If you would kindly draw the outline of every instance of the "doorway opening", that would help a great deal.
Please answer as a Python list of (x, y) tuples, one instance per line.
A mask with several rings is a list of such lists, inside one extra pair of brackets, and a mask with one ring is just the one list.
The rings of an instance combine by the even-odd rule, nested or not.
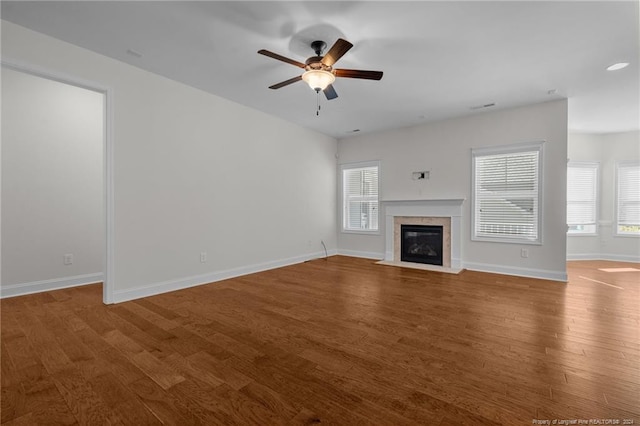
[(3, 125), (2, 166), (2, 276), (1, 297), (9, 297), (99, 282), (103, 282), (103, 303), (112, 303), (111, 269), (112, 265), (112, 191), (111, 90), (100, 85), (2, 59)]

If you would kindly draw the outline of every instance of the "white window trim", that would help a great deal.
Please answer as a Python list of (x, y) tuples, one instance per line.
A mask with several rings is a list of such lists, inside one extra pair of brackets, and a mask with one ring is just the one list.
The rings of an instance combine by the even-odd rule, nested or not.
[[(381, 166), (381, 161), (377, 160), (375, 161), (370, 161), (350, 163), (341, 164), (339, 171), (340, 175), (338, 180), (339, 184), (340, 210), (340, 218), (339, 216), (341, 233), (350, 234), (373, 235), (381, 235), (381, 224), (383, 219), (381, 205), (381, 185), (380, 185), (382, 173)], [(361, 230), (345, 229), (344, 224), (345, 207), (344, 202), (344, 183), (343, 179), (344, 175), (344, 170), (352, 169), (365, 168), (368, 167), (378, 167), (378, 229), (374, 230)]]
[[(596, 207), (595, 216), (595, 232), (570, 232), (567, 229), (567, 235), (570, 237), (591, 237), (599, 235), (600, 227), (600, 216), (599, 212), (600, 200), (600, 162), (580, 161), (569, 161), (567, 166), (580, 167), (596, 167), (596, 174), (595, 203)], [(569, 226), (567, 223), (567, 227)]]
[[(543, 203), (544, 181), (544, 147), (545, 141), (535, 141), (506, 145), (478, 148), (472, 148), (471, 153), (471, 226), (471, 241), (532, 245), (543, 245), (543, 238), (544, 222), (543, 217), (544, 207)], [(538, 232), (537, 239), (533, 240), (503, 237), (495, 237), (477, 236), (475, 228), (476, 220), (476, 204), (475, 181), (476, 172), (475, 161), (475, 157), (490, 155), (509, 154), (530, 151), (539, 151), (538, 172), (539, 179), (538, 196)]]
[(620, 233), (618, 231), (618, 213), (619, 205), (618, 201), (619, 197), (619, 166), (640, 166), (640, 161), (616, 161), (615, 166), (615, 189), (614, 212), (614, 230), (613, 235), (614, 237), (629, 238), (640, 238), (640, 234)]

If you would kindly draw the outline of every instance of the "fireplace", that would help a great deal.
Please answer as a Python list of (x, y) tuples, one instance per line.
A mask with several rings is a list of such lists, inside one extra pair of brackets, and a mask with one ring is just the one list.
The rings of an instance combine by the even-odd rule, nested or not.
[(402, 225), (401, 227), (401, 235), (400, 237), (401, 245), (400, 249), (401, 261), (443, 266), (443, 226), (421, 225)]
[[(383, 200), (383, 205), (385, 217), (385, 257), (382, 264), (420, 269), (433, 270), (451, 273), (459, 273), (462, 269), (461, 249), (462, 237), (461, 230), (463, 198), (456, 199), (404, 200)], [(415, 225), (442, 226), (442, 261), (440, 265), (402, 261), (401, 250), (401, 225)]]
[[(446, 217), (425, 217), (395, 216), (393, 223), (393, 237), (394, 241), (393, 256), (394, 261), (405, 264), (409, 263), (416, 267), (441, 268), (452, 268), (451, 232), (452, 232), (451, 219)], [(425, 238), (430, 239), (437, 237), (437, 242), (425, 242)], [(434, 230), (441, 235), (426, 235), (425, 230), (432, 234)], [(403, 228), (408, 229), (410, 233), (404, 238)], [(437, 252), (440, 256), (433, 256), (433, 251)], [(403, 250), (403, 244), (407, 250)]]

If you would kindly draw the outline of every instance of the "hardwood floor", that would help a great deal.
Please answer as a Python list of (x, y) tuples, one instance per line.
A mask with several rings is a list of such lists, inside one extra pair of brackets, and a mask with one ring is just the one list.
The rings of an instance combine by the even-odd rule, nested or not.
[(101, 286), (94, 285), (1, 300), (1, 376), (1, 421), (3, 425), (66, 424), (196, 425), (233, 424), (313, 424), (530, 425), (555, 420), (589, 421), (593, 424), (640, 424), (640, 272), (603, 272), (597, 268), (636, 267), (640, 265), (605, 262), (570, 262), (568, 284), (466, 271), (455, 275), (376, 265), (374, 261), (336, 256), (172, 293), (109, 306), (101, 304)]

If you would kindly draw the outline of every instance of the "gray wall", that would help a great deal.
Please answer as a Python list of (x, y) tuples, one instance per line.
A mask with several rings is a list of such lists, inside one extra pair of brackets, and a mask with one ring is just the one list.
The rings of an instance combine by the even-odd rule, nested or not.
[[(2, 53), (4, 58), (111, 88), (113, 106), (113, 255), (110, 274), (113, 301), (125, 300), (296, 262), (323, 255), (322, 239), (331, 253), (336, 251), (336, 183), (335, 166), (336, 140), (210, 94), (3, 21), (2, 26)], [(207, 252), (207, 262), (201, 263), (200, 252)]]
[[(500, 111), (480, 113), (476, 115), (381, 133), (359, 136), (341, 140), (338, 145), (339, 163), (345, 163), (375, 160), (381, 160), (381, 199), (395, 200), (464, 198), (462, 228), (463, 238), (462, 259), (464, 268), (470, 269), (561, 280), (566, 279), (566, 169), (567, 147), (567, 101), (562, 100)], [(544, 149), (543, 172), (543, 245), (528, 245), (471, 241), (471, 149), (542, 140), (546, 141)], [(338, 245), (341, 252), (368, 257), (384, 257), (384, 228), (379, 235), (338, 234)], [(416, 181), (411, 180), (411, 171), (431, 170), (430, 180)], [(521, 258), (521, 248), (528, 248), (529, 258)]]

